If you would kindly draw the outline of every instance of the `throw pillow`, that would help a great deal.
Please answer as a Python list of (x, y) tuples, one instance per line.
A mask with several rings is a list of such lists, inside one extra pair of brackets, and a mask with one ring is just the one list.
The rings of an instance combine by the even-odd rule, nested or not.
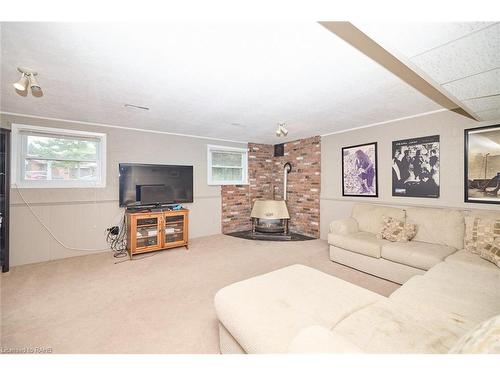
[(465, 218), (465, 229), (464, 246), (466, 251), (473, 254), (478, 254), (482, 251), (480, 249), (487, 243), (492, 241), (493, 235), (493, 231), (491, 219), (479, 216), (469, 216)]
[(412, 239), (416, 234), (416, 224), (405, 224), (405, 222), (396, 218), (383, 216), (383, 224), (377, 238), (381, 239), (385, 239), (394, 242), (406, 242)]
[(500, 235), (493, 240), (495, 241), (491, 244), (486, 244), (480, 251), (480, 257), (493, 263), (498, 267), (500, 268)]
[(491, 262), (500, 267), (500, 219), (494, 219), (482, 217), (471, 217), (466, 218), (465, 249), (473, 254), (477, 254), (482, 258)]
[(500, 354), (500, 314), (494, 317), (481, 323), (465, 335), (450, 349), (449, 353), (456, 354)]

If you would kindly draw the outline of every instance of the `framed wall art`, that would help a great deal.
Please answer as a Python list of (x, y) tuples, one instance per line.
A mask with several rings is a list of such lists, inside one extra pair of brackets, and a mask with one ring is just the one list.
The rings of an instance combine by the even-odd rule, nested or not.
[(342, 148), (342, 192), (343, 196), (372, 197), (378, 197), (378, 182), (377, 173), (378, 169), (377, 162), (377, 142), (345, 147)]
[(438, 198), (440, 193), (440, 139), (439, 135), (394, 141), (392, 142), (392, 196), (417, 197)]
[(500, 125), (495, 125), (465, 130), (464, 169), (464, 175), (465, 179), (464, 184), (465, 197), (464, 198), (465, 202), (477, 203), (500, 204)]

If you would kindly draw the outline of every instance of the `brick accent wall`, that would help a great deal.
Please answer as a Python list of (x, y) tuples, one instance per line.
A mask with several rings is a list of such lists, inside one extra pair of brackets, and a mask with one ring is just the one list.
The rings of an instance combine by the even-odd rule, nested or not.
[(284, 144), (284, 157), (274, 157), (273, 170), (273, 177), (274, 193), (275, 199), (283, 199), (283, 166), (288, 161), (292, 166), (292, 170), (287, 177), (287, 206), (291, 217), (290, 226), (291, 231), (307, 235), (312, 237), (319, 238), (320, 232), (320, 200), (321, 178), (321, 149), (320, 136), (290, 142)]
[(284, 157), (274, 157), (274, 146), (261, 144), (249, 143), (248, 163), (249, 185), (227, 185), (221, 187), (222, 199), (222, 233), (228, 233), (250, 229), (250, 214), (253, 203), (256, 199), (283, 199), (283, 165), (287, 162), (292, 163), (292, 172), (288, 174), (287, 205), (291, 216), (290, 229), (295, 232), (319, 238), (319, 217), (321, 166), (320, 167), (321, 153), (320, 137), (319, 136), (286, 143)]
[(253, 203), (256, 199), (272, 199), (272, 187), (273, 155), (274, 149), (272, 145), (248, 143), (248, 185), (224, 185), (221, 187), (222, 203), (222, 233), (229, 233), (251, 229), (250, 214)]
[(248, 157), (248, 169), (249, 179), (250, 201), (252, 207), (253, 203), (256, 199), (272, 199), (273, 189), (272, 181), (273, 169), (273, 159), (274, 149), (273, 145), (249, 143), (248, 146), (249, 150)]
[(250, 214), (251, 210), (249, 192), (249, 185), (221, 185), (222, 205), (222, 233), (229, 233), (251, 229), (250, 220)]

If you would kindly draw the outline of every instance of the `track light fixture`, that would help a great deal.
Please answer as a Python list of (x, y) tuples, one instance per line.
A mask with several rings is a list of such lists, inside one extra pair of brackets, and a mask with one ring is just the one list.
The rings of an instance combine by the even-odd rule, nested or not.
[(34, 96), (40, 96), (42, 91), (40, 86), (36, 78), (38, 74), (37, 72), (29, 68), (23, 67), (18, 67), (17, 70), (21, 73), (21, 77), (18, 81), (13, 84), (14, 88), (19, 91), (26, 91), (29, 85)]
[(288, 131), (286, 128), (286, 123), (282, 122), (284, 123), (278, 123), (278, 127), (276, 131), (276, 136), (278, 137), (287, 136), (288, 132)]

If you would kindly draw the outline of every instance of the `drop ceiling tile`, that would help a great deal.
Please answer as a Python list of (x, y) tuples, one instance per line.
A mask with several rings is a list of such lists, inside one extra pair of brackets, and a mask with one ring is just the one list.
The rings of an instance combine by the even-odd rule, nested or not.
[(402, 23), (384, 22), (356, 22), (355, 25), (385, 48), (409, 58), (444, 45), (467, 35), (495, 24), (495, 22), (406, 22)]
[(467, 100), (463, 102), (472, 110), (477, 113), (479, 112), (492, 110), (496, 109), (500, 109), (500, 95), (497, 96), (489, 97)]
[(411, 62), (424, 71), (438, 83), (443, 84), (458, 79), (500, 67), (500, 22), (490, 27), (486, 28), (440, 47), (415, 57), (411, 58)]
[(498, 120), (500, 124), (500, 109), (493, 109), (495, 110), (491, 110), (482, 112), (478, 112), (477, 114), (480, 118), (481, 120), (485, 121)]
[(464, 100), (476, 98), (484, 96), (500, 94), (500, 68), (494, 70), (458, 80), (448, 84), (443, 85), (444, 89), (448, 91), (460, 100)]

